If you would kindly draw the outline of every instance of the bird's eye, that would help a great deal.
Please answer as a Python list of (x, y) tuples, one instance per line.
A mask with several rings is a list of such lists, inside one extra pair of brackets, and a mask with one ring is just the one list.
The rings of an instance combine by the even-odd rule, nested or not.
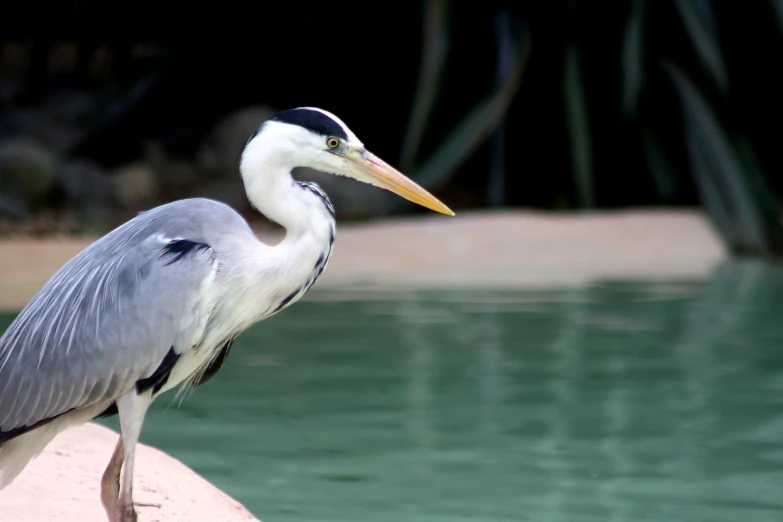
[(338, 138), (331, 137), (327, 139), (326, 143), (328, 147), (333, 149), (339, 146), (340, 142)]

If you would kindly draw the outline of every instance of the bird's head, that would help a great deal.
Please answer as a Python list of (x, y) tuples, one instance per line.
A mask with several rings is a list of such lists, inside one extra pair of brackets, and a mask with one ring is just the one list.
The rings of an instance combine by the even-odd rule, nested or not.
[(263, 156), (268, 163), (272, 154), (282, 163), (295, 167), (306, 167), (355, 179), (390, 191), (410, 201), (443, 214), (454, 215), (450, 209), (424, 189), (366, 149), (363, 144), (347, 126), (336, 116), (322, 109), (305, 107), (287, 110), (277, 114), (265, 122), (249, 140), (242, 157), (242, 166), (253, 162), (254, 157)]

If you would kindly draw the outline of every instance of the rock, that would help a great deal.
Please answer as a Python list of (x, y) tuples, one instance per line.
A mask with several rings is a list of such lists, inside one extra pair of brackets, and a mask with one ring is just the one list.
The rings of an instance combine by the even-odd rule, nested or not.
[(163, 163), (156, 166), (155, 171), (156, 176), (164, 192), (164, 196), (168, 199), (180, 199), (185, 196), (194, 187), (200, 184), (200, 173), (191, 162), (174, 158), (169, 158)]
[(114, 198), (119, 205), (127, 209), (136, 209), (149, 207), (159, 200), (160, 194), (160, 187), (154, 169), (145, 161), (140, 161), (114, 169), (110, 174), (110, 181)]
[(6, 105), (10, 105), (10, 104), (14, 97), (18, 95), (18, 93), (22, 91), (20, 84), (20, 82), (12, 80), (4, 79), (0, 79), (0, 104)]
[(199, 168), (211, 173), (214, 177), (229, 177), (238, 176), (238, 165), (241, 153), (249, 138), (259, 127), (262, 123), (278, 112), (274, 108), (263, 105), (245, 107), (230, 114), (219, 121), (205, 139), (197, 154), (197, 159)]
[[(118, 437), (116, 432), (92, 423), (67, 430), (56, 437), (0, 495), (0, 522), (32, 522), (36, 521), (81, 522), (105, 522), (107, 518), (100, 501), (99, 488), (102, 473), (111, 455)], [(181, 462), (154, 448), (139, 443), (136, 447), (133, 494), (139, 522), (168, 521), (209, 522), (260, 522), (243, 505), (214, 486)]]
[(18, 201), (4, 196), (0, 193), (0, 216), (7, 216), (17, 220), (24, 218), (26, 215), (26, 210)]
[(218, 179), (205, 181), (197, 186), (192, 192), (188, 194), (188, 197), (203, 197), (213, 199), (227, 204), (236, 210), (242, 212), (252, 210), (247, 198), (244, 185), (238, 175), (233, 179)]
[(22, 136), (60, 154), (64, 154), (84, 137), (86, 129), (90, 126), (94, 113), (94, 103), (92, 97), (89, 93), (78, 91), (68, 91), (53, 95), (41, 105), (31, 108), (14, 108), (7, 111), (0, 117), (0, 131), (4, 131), (13, 136)]
[(113, 188), (106, 172), (95, 164), (87, 160), (77, 159), (63, 164), (60, 169), (60, 184), (67, 200), (83, 214), (96, 218), (108, 217), (114, 202)]
[(73, 90), (67, 90), (59, 91), (49, 96), (45, 103), (47, 110), (56, 121), (66, 124), (74, 125), (84, 129), (90, 126), (95, 112), (95, 106), (94, 95), (89, 92), (71, 89)]
[(41, 206), (57, 182), (57, 159), (51, 152), (34, 141), (18, 138), (11, 138), (0, 143), (0, 191), (7, 205), (14, 205), (22, 211), (26, 212)]
[(160, 190), (160, 196), (167, 200), (179, 199), (186, 196), (192, 189), (198, 185), (201, 177), (200, 173), (192, 162), (171, 154), (158, 142), (150, 142), (145, 145), (145, 159), (151, 167)]

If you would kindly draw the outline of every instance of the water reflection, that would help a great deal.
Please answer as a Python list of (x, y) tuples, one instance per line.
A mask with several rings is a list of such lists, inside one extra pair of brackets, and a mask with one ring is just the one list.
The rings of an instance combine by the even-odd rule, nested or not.
[(763, 521), (783, 519), (783, 413), (781, 409), (783, 382), (783, 270), (756, 263), (735, 261), (720, 268), (710, 282), (610, 283), (560, 292), (423, 292), (397, 299), (328, 301), (320, 294), (244, 334), (222, 372), (178, 407), (157, 401), (145, 425), (143, 440), (176, 456), (247, 505), (263, 520), (468, 521)]

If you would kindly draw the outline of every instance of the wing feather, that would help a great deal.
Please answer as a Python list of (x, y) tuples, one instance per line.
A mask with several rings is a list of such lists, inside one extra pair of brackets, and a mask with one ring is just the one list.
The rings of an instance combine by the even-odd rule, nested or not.
[(152, 374), (172, 346), (177, 353), (190, 348), (202, 335), (211, 306), (210, 293), (218, 263), (216, 254), (210, 247), (194, 249), (178, 256), (175, 261), (164, 255), (174, 236), (162, 233), (162, 223), (152, 217), (145, 222), (120, 228), (97, 242), (66, 264), (44, 287), (20, 314), (0, 340), (0, 432), (31, 425), (73, 409), (111, 401), (131, 389), (136, 381)]

